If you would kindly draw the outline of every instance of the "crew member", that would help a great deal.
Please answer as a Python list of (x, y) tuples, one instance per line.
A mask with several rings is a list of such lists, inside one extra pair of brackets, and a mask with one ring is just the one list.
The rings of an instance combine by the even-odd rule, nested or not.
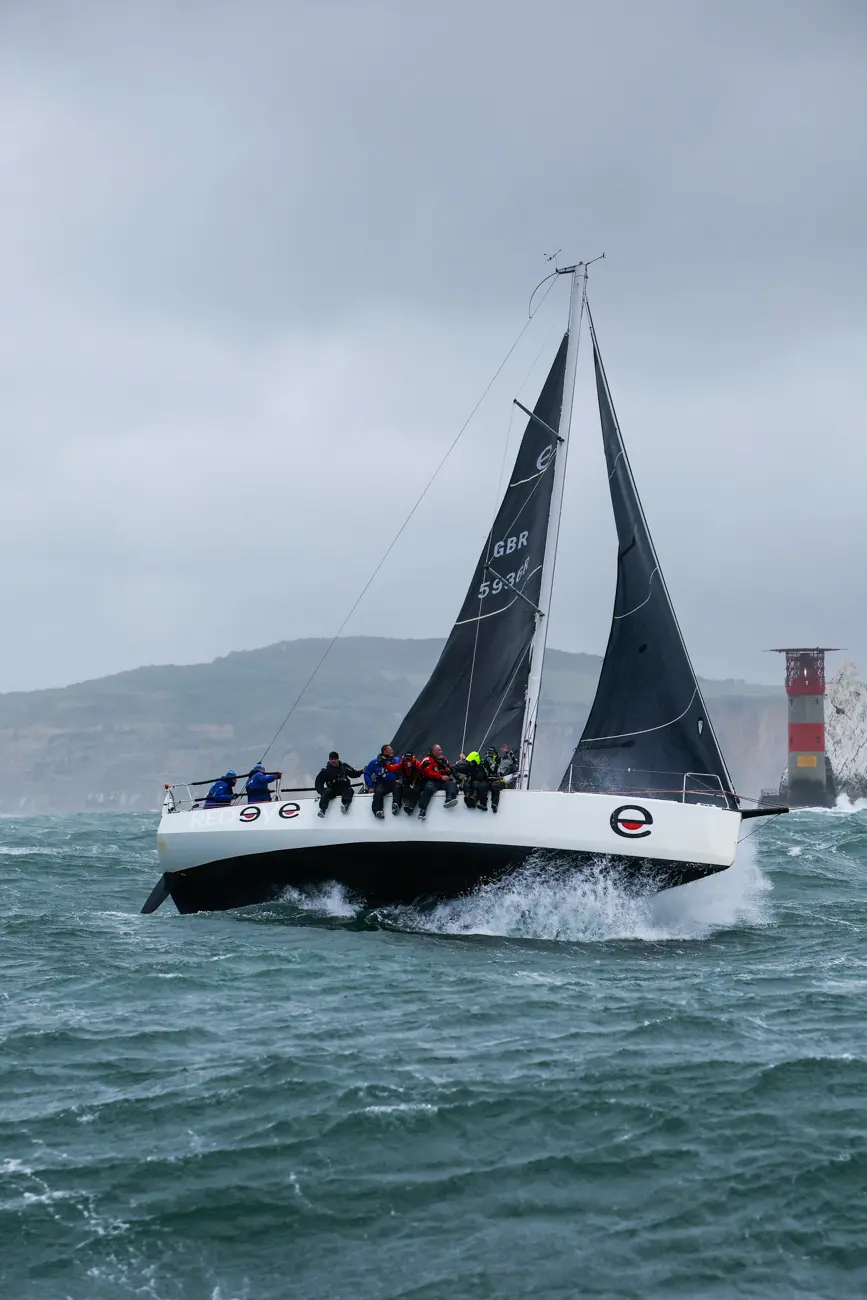
[(210, 787), (204, 803), (204, 808), (221, 807), (230, 805), (232, 801), (237, 774), (234, 770), (230, 769)]
[(348, 812), (354, 793), (350, 779), (362, 776), (362, 772), (341, 761), (337, 751), (331, 751), (327, 763), (320, 771), (315, 780), (315, 788), (319, 796), (319, 816), (324, 817), (331, 800), (339, 796), (341, 800), (341, 810), (344, 814)]
[(366, 789), (373, 792), (372, 809), (374, 815), (381, 820), (384, 816), (383, 805), (385, 793), (392, 795), (392, 814), (398, 814), (401, 807), (402, 785), (401, 777), (402, 773), (401, 761), (395, 759), (394, 750), (390, 744), (382, 745), (379, 755), (368, 763), (364, 770), (364, 781)]
[(481, 764), (482, 775), (491, 796), (491, 808), (493, 813), (497, 814), (501, 790), (506, 786), (501, 770), (501, 763), (497, 750), (493, 747), (489, 747)]
[(459, 794), (463, 795), (466, 806), (470, 807), (474, 806), (471, 784), (470, 771), (470, 766), (467, 755), (462, 752), (456, 762), (452, 766), (452, 772), (456, 780)]
[(516, 755), (508, 746), (504, 744), (501, 751), (500, 757), (500, 775), (506, 787), (513, 787), (516, 783), (519, 765)]
[(458, 779), (460, 789), (463, 794), (465, 806), (471, 809), (481, 806), (480, 800), (483, 794), (485, 802), (487, 798), (487, 785), (482, 792), (481, 788), (485, 783), (481, 765), (480, 754), (476, 751), (472, 751), (466, 755), (462, 755), (452, 770)]
[(418, 801), (419, 819), (424, 820), (429, 803), (435, 792), (441, 788), (445, 791), (445, 808), (455, 807), (457, 800), (457, 785), (450, 766), (444, 756), (440, 744), (434, 744), (420, 765), (420, 778), (422, 786)]
[(420, 765), (414, 754), (407, 752), (402, 755), (401, 759), (403, 811), (410, 816), (415, 808), (421, 788)]
[(282, 774), (278, 772), (272, 773), (266, 773), (264, 766), (261, 762), (253, 766), (245, 786), (248, 803), (271, 802), (271, 793), (268, 787), (271, 783), (280, 779)]

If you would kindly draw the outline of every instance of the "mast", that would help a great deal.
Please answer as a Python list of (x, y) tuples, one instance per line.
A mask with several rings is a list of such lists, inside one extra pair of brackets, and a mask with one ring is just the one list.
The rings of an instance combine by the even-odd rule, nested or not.
[(587, 266), (584, 262), (558, 270), (556, 274), (572, 276), (568, 324), (568, 338), (562, 402), (547, 534), (535, 634), (533, 642), (524, 716), (517, 788), (526, 789), (529, 785), (544, 664), (549, 613), (555, 570), (559, 529), (566, 470), (576, 375), (580, 325), (586, 293)]

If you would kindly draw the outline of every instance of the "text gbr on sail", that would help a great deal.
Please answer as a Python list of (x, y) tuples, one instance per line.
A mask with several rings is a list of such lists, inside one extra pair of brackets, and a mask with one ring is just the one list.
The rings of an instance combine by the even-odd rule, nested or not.
[(518, 534), (509, 537), (496, 543), (492, 552), (492, 557), (500, 557), (505, 554), (509, 554), (527, 545), (528, 535), (528, 531), (523, 531)]

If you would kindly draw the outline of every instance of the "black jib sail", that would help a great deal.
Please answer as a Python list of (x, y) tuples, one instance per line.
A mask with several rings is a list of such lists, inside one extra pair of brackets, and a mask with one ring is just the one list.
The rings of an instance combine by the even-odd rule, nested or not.
[(580, 741), (559, 789), (566, 791), (622, 792), (689, 802), (713, 802), (737, 809), (731, 779), (717, 741), (678, 624), (640, 502), (613, 405), (589, 310), (603, 440), (618, 539), (616, 595), (610, 635), (592, 708)]
[(568, 334), (564, 337), (523, 436), (509, 484), (480, 557), (457, 620), (431, 676), (401, 724), (393, 742), (396, 753), (425, 754), (433, 743), (439, 743), (452, 762), (461, 753), (496, 745), (519, 751), (532, 644), (535, 632), (547, 533), (564, 383)]

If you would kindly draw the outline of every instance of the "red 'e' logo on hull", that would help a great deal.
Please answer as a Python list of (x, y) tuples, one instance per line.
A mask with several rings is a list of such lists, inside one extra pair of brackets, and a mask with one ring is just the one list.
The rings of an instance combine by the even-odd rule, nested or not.
[(652, 814), (645, 808), (635, 805), (623, 805), (614, 810), (610, 818), (610, 825), (615, 834), (630, 839), (645, 838), (651, 834), (650, 828), (653, 823)]

